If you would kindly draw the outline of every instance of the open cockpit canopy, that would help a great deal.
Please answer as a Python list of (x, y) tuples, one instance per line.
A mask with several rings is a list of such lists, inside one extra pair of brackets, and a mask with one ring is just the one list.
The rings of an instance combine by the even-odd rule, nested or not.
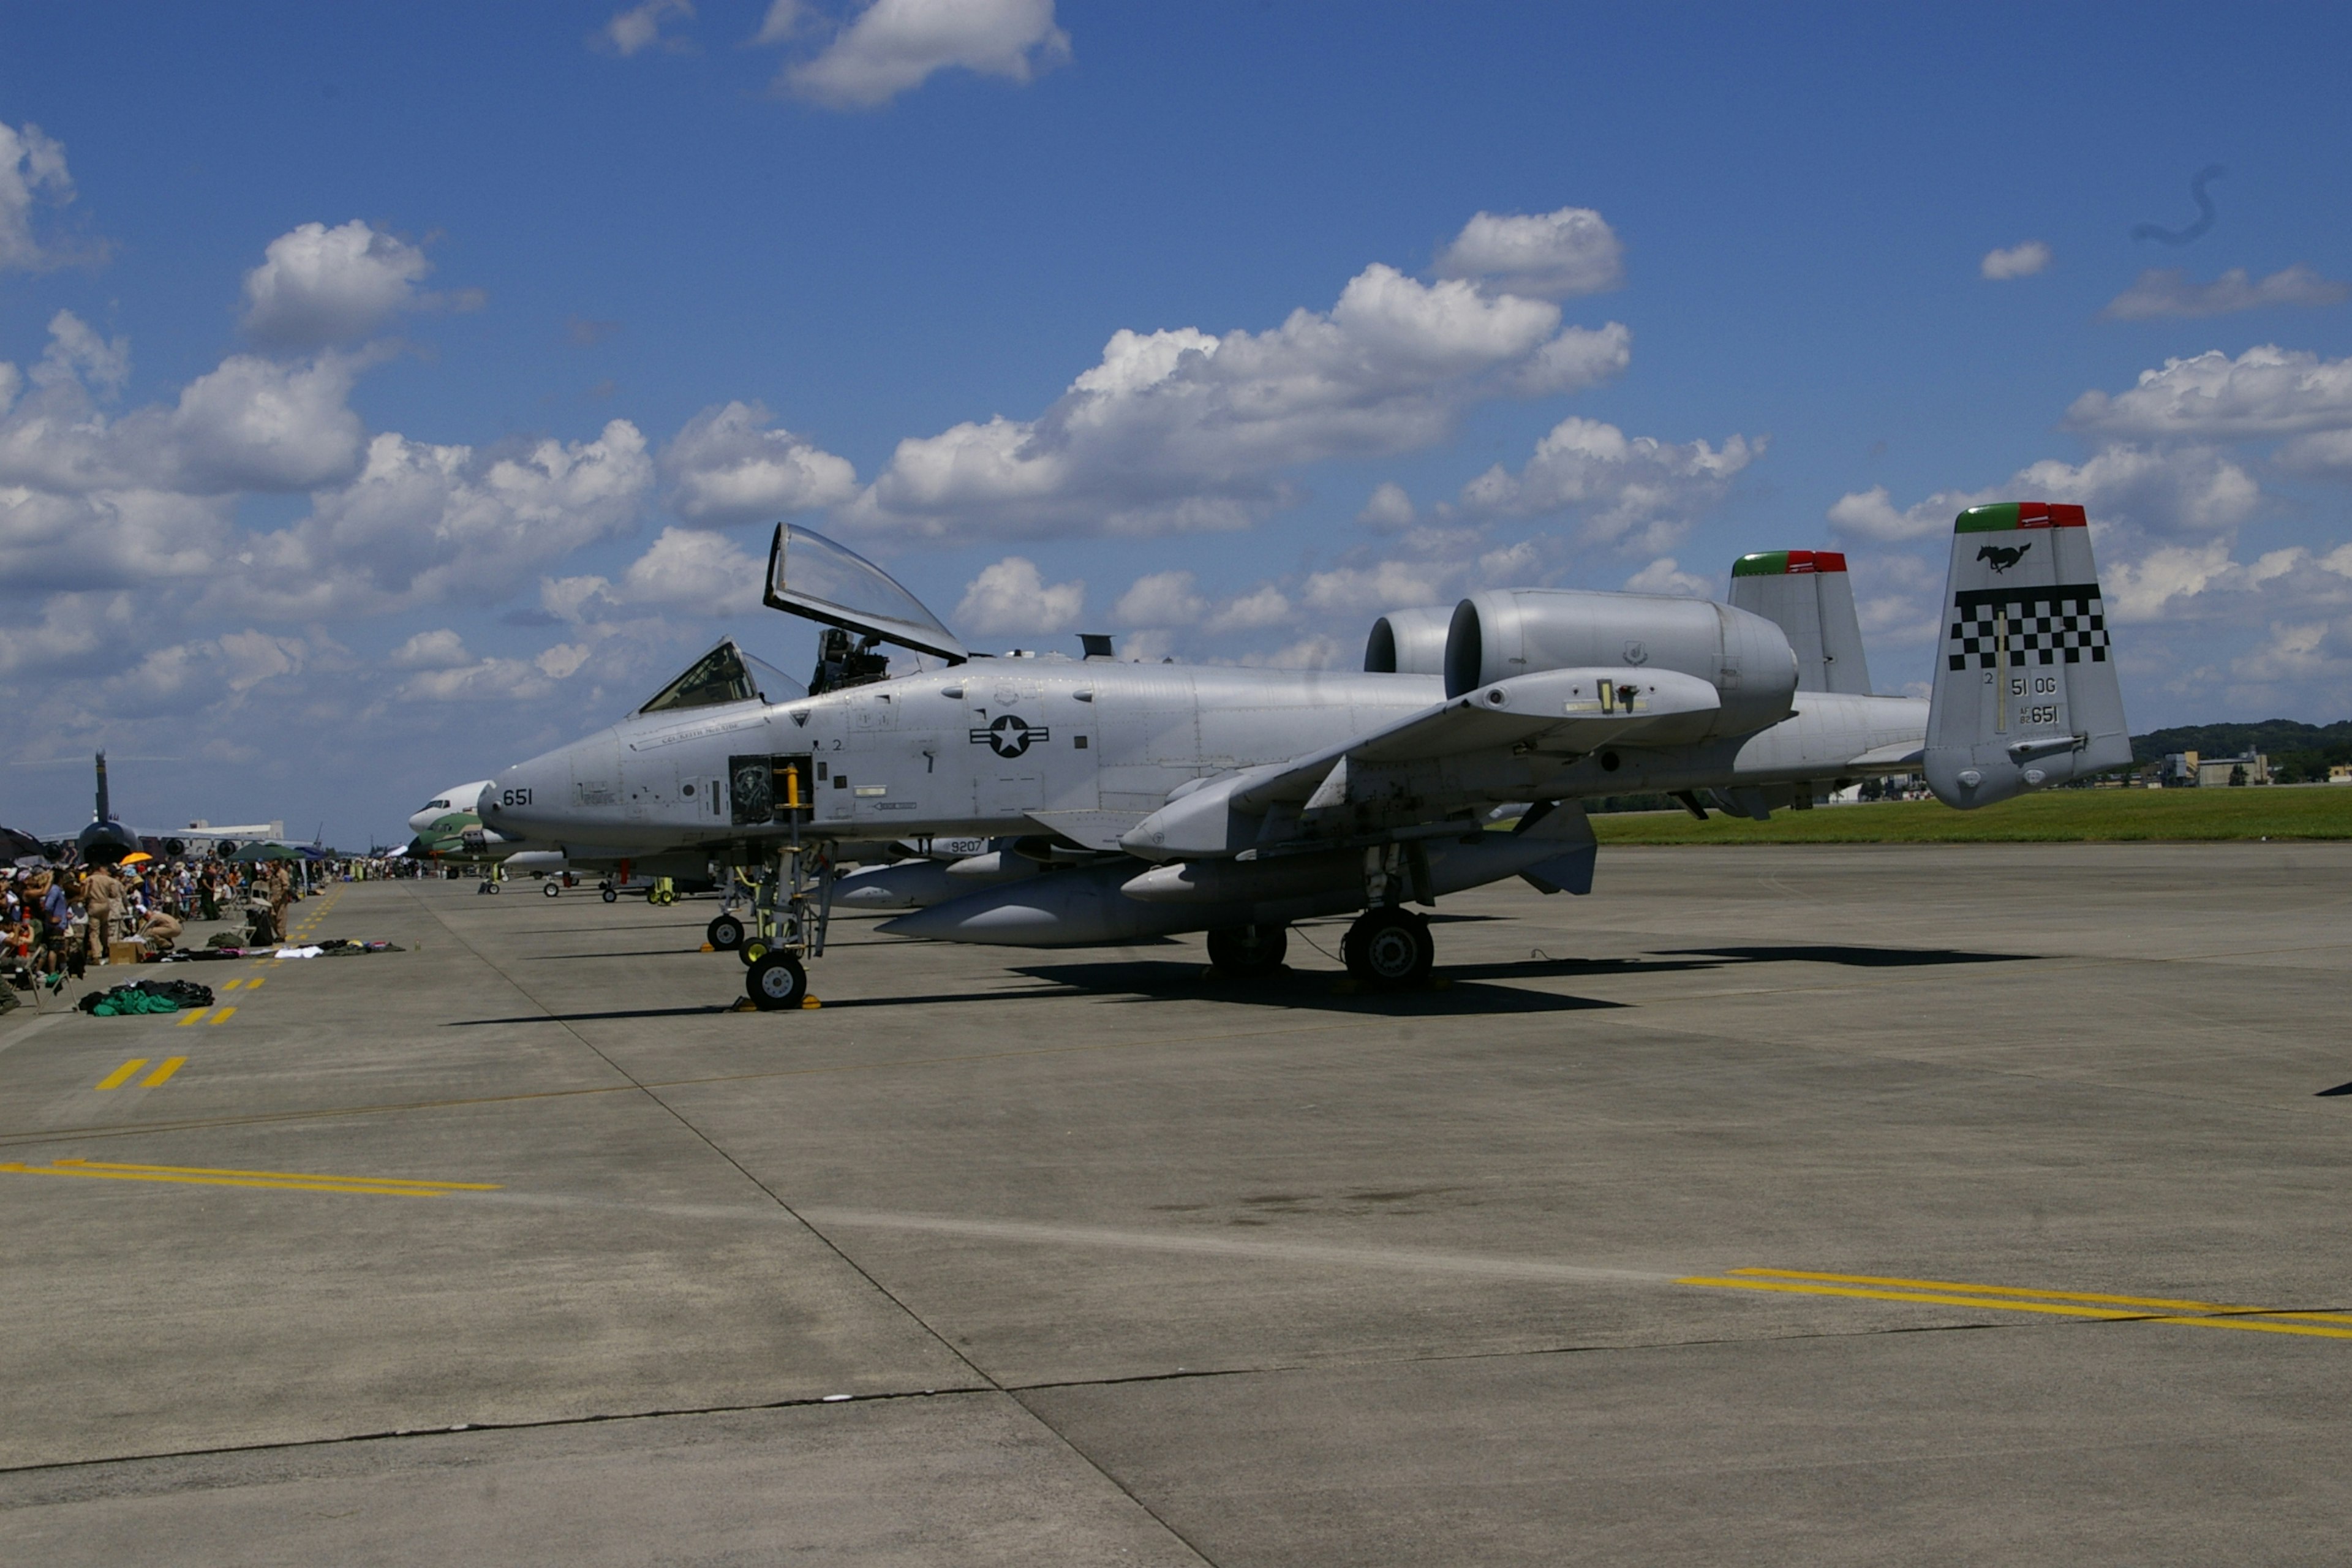
[(641, 716), (754, 700), (774, 703), (794, 700), (807, 694), (804, 688), (786, 674), (743, 650), (732, 638), (727, 638), (705, 654), (636, 710)]
[(778, 524), (772, 547), (765, 601), (771, 607), (961, 664), (971, 657), (960, 640), (910, 593), (876, 565), (835, 542), (795, 525)]

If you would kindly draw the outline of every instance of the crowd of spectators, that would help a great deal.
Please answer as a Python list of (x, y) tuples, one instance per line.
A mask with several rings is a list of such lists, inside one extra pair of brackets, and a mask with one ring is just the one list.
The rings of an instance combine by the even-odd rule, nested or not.
[(373, 879), (391, 868), (373, 859), (291, 863), (283, 859), (237, 863), (213, 858), (143, 859), (124, 865), (21, 865), (0, 874), (0, 979), (19, 991), (41, 987), (55, 993), (97, 966), (161, 958), (179, 946), (191, 923), (228, 924), (228, 931), (213, 933), (210, 945), (272, 946), (285, 940), (285, 910), (321, 881)]

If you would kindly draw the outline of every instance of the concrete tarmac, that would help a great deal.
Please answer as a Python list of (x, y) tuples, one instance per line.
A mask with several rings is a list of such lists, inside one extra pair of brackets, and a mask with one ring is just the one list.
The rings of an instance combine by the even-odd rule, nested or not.
[(1437, 990), (1378, 998), (1339, 985), (1337, 921), (1294, 932), (1290, 973), (1257, 985), (1207, 977), (1199, 941), (1060, 953), (908, 944), (842, 918), (804, 1013), (734, 1014), (740, 964), (696, 949), (714, 907), (424, 882), (350, 885), (297, 908), (311, 934), (393, 939), (403, 953), (177, 968), (224, 990), (205, 1017), (0, 1017), (0, 1561), (45, 1563), (712, 1563), (1360, 1564), (2337, 1562), (2352, 1498), (2351, 1097), (2319, 1093), (2351, 1079), (2352, 845), (1617, 848), (1586, 900), (1505, 886), (1444, 900)]

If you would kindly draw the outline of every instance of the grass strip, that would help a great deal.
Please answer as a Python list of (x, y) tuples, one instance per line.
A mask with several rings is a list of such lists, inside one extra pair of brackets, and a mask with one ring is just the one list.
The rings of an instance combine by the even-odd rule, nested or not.
[(1932, 800), (1863, 804), (1776, 812), (1769, 822), (1759, 823), (1715, 812), (1703, 823), (1680, 811), (1594, 815), (1591, 821), (1603, 844), (1654, 845), (1763, 843), (2082, 842), (2296, 840), (2352, 839), (2352, 786), (2313, 785), (2158, 790), (2140, 788), (2052, 791), (1964, 813)]

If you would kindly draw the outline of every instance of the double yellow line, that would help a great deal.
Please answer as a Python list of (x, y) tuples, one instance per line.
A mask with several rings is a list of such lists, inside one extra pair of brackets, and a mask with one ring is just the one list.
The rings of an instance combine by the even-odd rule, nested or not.
[[(124, 1086), (142, 1068), (148, 1066), (149, 1058), (131, 1058), (94, 1086), (98, 1090), (111, 1090)], [(175, 1056), (164, 1059), (139, 1086), (144, 1088), (159, 1087), (172, 1078), (188, 1060), (184, 1056)]]
[(2186, 1300), (2041, 1289), (1955, 1281), (1839, 1274), (1743, 1267), (1720, 1277), (1696, 1276), (1677, 1279), (1678, 1285), (1975, 1308), (2104, 1321), (2137, 1321), (2252, 1331), (2352, 1339), (2352, 1312), (2306, 1311)]
[(44, 1167), (17, 1163), (0, 1163), (0, 1172), (110, 1180), (381, 1195), (435, 1196), (454, 1193), (496, 1191), (500, 1184), (357, 1176), (126, 1163), (61, 1157)]

